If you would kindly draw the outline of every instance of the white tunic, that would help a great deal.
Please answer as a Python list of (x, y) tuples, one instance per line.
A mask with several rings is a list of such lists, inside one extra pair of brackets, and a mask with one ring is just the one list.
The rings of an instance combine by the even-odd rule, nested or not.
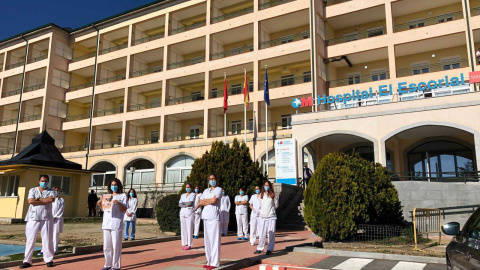
[[(131, 197), (133, 198), (127, 198), (128, 201), (127, 206), (128, 204), (128, 208), (125, 213), (124, 218), (125, 221), (131, 221), (135, 222), (136, 220), (136, 213), (138, 205), (138, 200), (139, 199)], [(131, 216), (127, 216), (127, 213), (131, 213), (132, 214)]]
[[(111, 209), (107, 210), (104, 211), (103, 218), (102, 229), (105, 230), (123, 230), (123, 226), (124, 212), (122, 211), (121, 210), (119, 206), (115, 204), (113, 204)], [(123, 194), (118, 194), (113, 196), (113, 200), (116, 200), (126, 208), (127, 208), (127, 197), (125, 193), (121, 193)]]
[[(40, 221), (49, 219), (53, 219), (52, 208), (52, 203), (44, 205), (34, 205), (30, 204), (25, 220), (26, 221)], [(30, 189), (28, 195), (28, 199), (47, 198), (52, 196), (56, 198), (56, 191), (52, 189), (48, 188), (41, 192), (38, 186)]]
[(263, 198), (260, 198), (260, 218), (265, 219), (277, 219), (276, 214), (276, 208), (278, 208), (278, 196), (275, 195), (275, 197), (273, 200), (266, 192), (263, 194)]
[[(195, 197), (195, 203), (194, 205), (195, 207), (198, 206), (200, 199), (202, 194), (200, 193), (198, 194), (196, 194)], [(200, 206), (195, 212), (197, 215), (201, 215), (202, 210), (202, 206)]]
[(188, 207), (182, 207), (180, 211), (180, 217), (188, 217), (192, 215), (193, 215), (194, 211), (195, 195), (195, 193), (190, 193), (190, 194), (187, 198), (187, 193), (185, 193), (181, 195), (181, 197), (179, 203), (190, 203), (190, 206)]
[(203, 193), (201, 196), (201, 200), (206, 200), (215, 197), (218, 199), (214, 204), (209, 204), (211, 205), (204, 206), (204, 208), (202, 211), (202, 219), (205, 220), (219, 220), (219, 213), (222, 195), (222, 189), (219, 187), (215, 187), (212, 191), (211, 188), (207, 188)]
[(59, 197), (58, 196), (52, 204), (52, 211), (53, 217), (54, 219), (58, 219), (59, 232), (63, 232), (63, 227), (64, 221), (63, 223), (64, 205), (64, 199)]
[(249, 201), (250, 206), (251, 204), (252, 206), (252, 211), (251, 215), (253, 216), (257, 216), (257, 218), (260, 214), (260, 194), (253, 194)]
[[(247, 204), (243, 204), (245, 205), (236, 205), (236, 209), (235, 214), (238, 215), (245, 215), (248, 213), (247, 208)], [(248, 195), (237, 195), (235, 198), (235, 202), (241, 202), (243, 201), (248, 202)]]

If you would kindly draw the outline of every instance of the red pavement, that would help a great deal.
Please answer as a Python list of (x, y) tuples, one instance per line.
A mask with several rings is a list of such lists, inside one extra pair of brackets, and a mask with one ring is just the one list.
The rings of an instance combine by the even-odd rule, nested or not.
[[(202, 266), (206, 262), (203, 247), (204, 239), (194, 239), (194, 246), (192, 250), (186, 251), (182, 250), (180, 241), (176, 241), (126, 248), (122, 249), (122, 270), (143, 269), (163, 269), (171, 267), (174, 269), (203, 269)], [(262, 259), (263, 255), (255, 255), (252, 253), (256, 250), (256, 246), (251, 246), (249, 241), (238, 241), (236, 236), (229, 236), (227, 237), (222, 237), (222, 243), (221, 254), (222, 264), (241, 259), (258, 257)], [(58, 270), (65, 269), (98, 270), (102, 268), (104, 264), (104, 260), (103, 253), (95, 253), (91, 254), (75, 256), (54, 260), (56, 265), (54, 269)], [(275, 250), (269, 259), (280, 258), (286, 254), (285, 247), (314, 241), (310, 231), (281, 231), (277, 232)], [(36, 263), (32, 269), (47, 269), (44, 263)], [(311, 265), (320, 259), (317, 254), (317, 260), (310, 264)]]

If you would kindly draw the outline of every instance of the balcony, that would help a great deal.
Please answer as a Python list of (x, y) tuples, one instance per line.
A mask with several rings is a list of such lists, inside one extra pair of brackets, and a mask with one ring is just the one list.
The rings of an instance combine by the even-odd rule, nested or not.
[(295, 1), (296, 0), (269, 0), (271, 1), (265, 0), (260, 2), (259, 10), (263, 10), (268, 8), (277, 6), (283, 4)]
[(142, 22), (138, 23), (133, 26), (132, 40), (132, 45), (137, 45), (163, 38), (165, 34), (165, 16), (161, 16)]
[[(247, 124), (245, 127), (244, 112), (244, 107), (243, 102), (241, 105), (237, 105), (229, 106), (226, 116), (226, 136), (236, 136), (244, 138), (241, 135), (253, 133), (254, 129), (253, 112), (253, 106), (249, 106), (247, 110)], [(210, 120), (209, 133), (211, 138), (219, 137), (223, 137), (225, 132), (224, 127), (224, 121), (223, 108), (217, 108), (209, 110)]]
[(461, 19), (463, 19), (463, 12), (461, 11), (454, 11), (456, 12), (452, 12), (441, 15), (436, 16), (423, 19), (412, 20), (412, 21), (406, 23), (398, 24), (394, 25), (394, 32), (399, 32), (428, 26), (435, 25)]
[(185, 32), (190, 30), (195, 29), (202, 27), (206, 25), (206, 10), (207, 6), (206, 3), (205, 3), (189, 7), (182, 10), (176, 11), (171, 13), (170, 20), (170, 35), (173, 35)]
[(243, 15), (248, 14), (253, 12), (253, 0), (232, 0), (228, 1), (214, 0), (212, 3), (212, 18), (211, 22), (212, 24), (238, 17)]
[(204, 73), (200, 73), (194, 75), (176, 78), (167, 81), (167, 85), (168, 87), (166, 95), (167, 97), (167, 105), (171, 105), (187, 103), (204, 100), (205, 86), (205, 77)]
[(155, 83), (135, 86), (129, 89), (129, 94), (127, 102), (128, 102), (127, 108), (129, 112), (161, 107), (162, 103), (161, 98), (162, 100), (162, 82), (157, 82)]
[[(81, 120), (90, 118), (91, 102), (91, 96), (88, 96), (80, 98), (77, 99), (67, 100), (68, 106), (67, 111), (67, 115), (64, 121), (65, 122), (69, 122)], [(84, 143), (82, 142), (80, 143), (76, 143), (72, 145), (79, 145)]]
[(25, 62), (24, 61), (20, 61), (18, 62), (17, 62), (13, 64), (7, 65), (5, 68), (5, 70), (9, 70), (17, 67), (23, 66)]
[[(261, 38), (260, 39), (259, 48), (262, 49), (273, 47), (288, 43), (310, 38), (309, 21), (309, 17), (308, 10), (307, 10), (297, 12), (273, 18), (268, 20), (262, 21), (260, 23)], [(285, 20), (292, 23), (284, 24)]]
[(16, 148), (17, 153), (21, 152), (22, 151), (32, 143), (32, 139), (40, 133), (40, 128), (31, 128), (33, 129), (23, 130), (19, 131), (17, 139), (17, 150)]
[(139, 145), (152, 144), (160, 142), (160, 117), (153, 117), (149, 118), (139, 119), (132, 121), (127, 121), (128, 133), (128, 138), (127, 142), (126, 142), (128, 146)]
[(283, 36), (279, 38), (267, 41), (261, 42), (259, 46), (261, 50), (262, 49), (273, 47), (292, 42), (307, 39), (311, 38), (310, 37), (310, 31), (308, 30), (300, 33)]
[(95, 57), (96, 53), (97, 46), (96, 41), (97, 43), (96, 37), (88, 39), (81, 41), (75, 42), (72, 47), (73, 51), (73, 57), (71, 61), (71, 63), (79, 62), (80, 61)]
[(100, 51), (100, 54), (105, 54), (116, 51), (123, 49), (128, 47), (128, 44), (120, 44), (122, 45), (117, 45), (103, 49)]
[(126, 66), (127, 60), (125, 57), (110, 61), (99, 64), (98, 68), (98, 73), (97, 78), (99, 78), (96, 83), (98, 85), (103, 85), (109, 83), (115, 82), (126, 79)]
[(421, 74), (435, 72), (448, 70), (457, 69), (470, 66), (469, 65), (468, 59), (452, 59), (451, 61), (443, 62), (438, 62), (430, 63), (430, 61), (424, 65), (417, 65), (419, 66), (412, 65), (412, 67), (408, 68), (397, 69), (397, 77), (401, 77), (419, 75)]
[(34, 63), (48, 58), (48, 55), (44, 55), (40, 56), (31, 58), (28, 59), (28, 63)]
[(34, 121), (39, 120), (41, 119), (42, 115), (43, 101), (43, 97), (31, 100), (24, 101), (22, 105), (22, 109), (21, 113), (20, 120), (21, 123)]
[(194, 111), (194, 112), (178, 114), (173, 115), (169, 115), (165, 117), (166, 120), (165, 141), (169, 142), (182, 141), (201, 139), (203, 138), (203, 119), (203, 111)]
[(128, 47), (129, 28), (125, 27), (120, 29), (105, 33), (100, 36), (100, 42), (99, 55), (108, 54), (108, 53), (117, 51)]
[(108, 124), (106, 125), (94, 126), (94, 135), (92, 147), (94, 150), (105, 149), (116, 148), (122, 146), (122, 125), (121, 121), (116, 123)]
[(8, 52), (7, 53), (5, 70), (9, 70), (15, 68), (23, 66), (25, 63), (25, 52), (26, 48), (27, 47), (23, 46), (21, 47), (16, 49)]
[(66, 117), (64, 121), (67, 122), (75, 121), (79, 120), (88, 119), (90, 117), (90, 113), (84, 113), (82, 114), (74, 115), (70, 115)]
[(49, 50), (49, 46), (50, 40), (46, 39), (41, 41), (33, 43), (29, 45), (28, 57), (27, 64), (29, 64), (37, 62), (48, 58)]
[(72, 86), (71, 86), (66, 90), (69, 92), (70, 92), (86, 88), (92, 87), (93, 85), (93, 81), (91, 81), (83, 84)]
[(124, 113), (124, 91), (122, 88), (121, 90), (111, 91), (105, 93), (97, 94), (95, 100), (96, 108), (94, 112), (94, 117), (99, 117), (117, 114)]
[(348, 78), (329, 81), (328, 82), (329, 87), (338, 87), (357, 84), (362, 83), (378, 81), (390, 79), (390, 76), (388, 71), (383, 71), (378, 74), (352, 76)]
[(211, 37), (210, 60), (215, 60), (250, 52), (254, 50), (253, 43), (253, 25), (249, 24), (244, 26), (213, 34)]
[(14, 154), (13, 153), (13, 151), (15, 139), (15, 132), (8, 132), (10, 133), (6, 133), (0, 134), (0, 155)]
[(131, 58), (130, 78), (132, 78), (150, 74), (159, 72), (163, 71), (163, 48), (153, 50), (133, 55)]
[[(42, 68), (25, 73), (23, 93), (31, 92), (34, 91), (45, 88), (46, 72), (46, 68)], [(22, 91), (22, 74), (17, 75), (5, 78), (3, 86), (2, 97), (7, 97), (17, 95)]]
[(249, 92), (253, 92), (253, 64), (245, 64), (243, 65), (235, 66), (213, 71), (211, 73), (211, 87), (209, 95), (209, 98), (219, 98), (224, 96), (224, 71), (227, 75), (226, 79), (227, 81), (227, 87), (228, 95), (231, 96), (239, 95), (243, 94), (244, 75), (244, 71), (247, 71), (248, 82)]
[(119, 107), (117, 108), (108, 109), (102, 110), (98, 110), (95, 114), (96, 117), (106, 116), (111, 115), (123, 113), (124, 111), (123, 107)]
[(82, 151), (87, 151), (87, 148), (89, 148), (85, 145), (76, 145), (74, 146), (65, 146), (61, 149), (59, 150), (63, 153), (77, 152)]
[(33, 121), (40, 120), (42, 115), (41, 114), (38, 114), (34, 115), (29, 115), (25, 116), (20, 119), (20, 122), (29, 122)]
[[(269, 88), (275, 88), (287, 86), (294, 85), (311, 82), (311, 76), (310, 72), (307, 72), (307, 74), (300, 76), (285, 76), (287, 77), (279, 80), (269, 80)], [(259, 89), (263, 90), (264, 88), (264, 83), (262, 82), (263, 83), (259, 83)]]
[(88, 136), (89, 128), (88, 126), (83, 128), (65, 131), (65, 141), (64, 146), (59, 150), (63, 153), (66, 153), (83, 151), (87, 151), (88, 145)]
[(347, 35), (343, 37), (332, 39), (326, 41), (327, 45), (334, 45), (353, 41), (358, 40), (380, 36), (386, 34), (386, 28), (384, 27), (379, 27), (368, 31)]
[(17, 118), (11, 118), (13, 119), (8, 119), (0, 121), (0, 126), (5, 126), (12, 125), (17, 123)]
[(71, 63), (72, 63), (84, 60), (90, 58), (94, 57), (96, 53), (91, 53), (87, 54), (73, 58), (71, 59)]
[(70, 81), (70, 86), (67, 90), (67, 92), (71, 92), (83, 89), (92, 87), (93, 86), (94, 78), (93, 79), (94, 73), (94, 67), (93, 65), (84, 68), (75, 70), (71, 72)]

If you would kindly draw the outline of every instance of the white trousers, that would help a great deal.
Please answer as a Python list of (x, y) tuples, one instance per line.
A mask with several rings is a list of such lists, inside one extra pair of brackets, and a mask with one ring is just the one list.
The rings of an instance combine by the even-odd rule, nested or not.
[(49, 220), (35, 221), (28, 221), (26, 225), (26, 240), (25, 249), (24, 262), (31, 264), (35, 245), (38, 233), (40, 230), (42, 240), (42, 244), (43, 258), (45, 263), (53, 261), (54, 252), (54, 248), (52, 240), (53, 228), (53, 219), (47, 219)]
[(117, 269), (121, 269), (121, 263), (122, 241), (122, 230), (108, 230), (104, 229), (103, 232), (104, 242), (103, 246), (105, 261), (105, 267), (109, 267)]
[(263, 250), (265, 246), (266, 238), (267, 233), (268, 235), (268, 242), (267, 251), (274, 251), (275, 239), (276, 223), (276, 219), (265, 219), (259, 218), (258, 222), (259, 230), (259, 243), (257, 247), (257, 250), (263, 251)]
[(193, 234), (194, 220), (194, 216), (193, 214), (188, 217), (184, 217), (182, 216), (180, 217), (181, 229), (181, 238), (182, 246), (185, 246), (192, 247), (193, 241)]
[(242, 214), (236, 214), (237, 228), (237, 233), (238, 237), (244, 237), (248, 238), (248, 215), (246, 214), (240, 215)]
[[(221, 223), (221, 232), (222, 234), (227, 235), (228, 233), (228, 223)], [(205, 232), (205, 227), (204, 230)]]
[(194, 230), (194, 235), (197, 236), (199, 235), (199, 232), (201, 220), (201, 213), (197, 214), (198, 213), (195, 213)]
[(61, 233), (60, 222), (63, 220), (59, 219), (54, 219), (53, 224), (53, 240), (54, 252), (58, 252), (59, 238), (59, 234)]
[(220, 224), (219, 220), (204, 220), (204, 242), (207, 265), (210, 266), (219, 267), (220, 265), (221, 238), (220, 229)]
[(258, 225), (259, 217), (255, 215), (251, 215), (250, 220), (250, 241), (252, 245), (254, 245), (256, 240), (256, 238), (258, 235), (258, 230), (259, 232)]

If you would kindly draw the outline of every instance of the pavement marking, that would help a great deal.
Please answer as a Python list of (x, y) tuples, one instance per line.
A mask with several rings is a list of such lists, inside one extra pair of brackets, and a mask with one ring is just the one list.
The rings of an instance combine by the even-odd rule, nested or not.
[(424, 263), (406, 262), (402, 261), (400, 262), (391, 269), (394, 270), (422, 270), (425, 268), (426, 264)]
[(372, 259), (352, 258), (350, 258), (342, 263), (332, 268), (332, 269), (339, 270), (361, 270), (362, 268), (374, 260)]

